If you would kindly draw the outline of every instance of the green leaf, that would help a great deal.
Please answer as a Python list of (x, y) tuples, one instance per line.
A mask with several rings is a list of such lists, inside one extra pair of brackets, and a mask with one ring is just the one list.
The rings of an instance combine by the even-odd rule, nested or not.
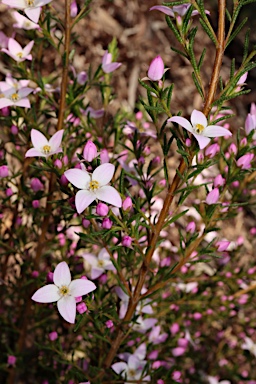
[(204, 30), (215, 45), (216, 47), (218, 43), (217, 42), (216, 38), (204, 20), (200, 18), (199, 21)]
[(250, 29), (248, 29), (245, 36), (244, 46), (243, 57), (243, 58), (242, 62), (243, 64), (246, 59), (248, 54), (250, 34)]
[(185, 53), (181, 51), (176, 48), (171, 46), (171, 50), (179, 54), (188, 59), (189, 59), (189, 56)]
[(239, 33), (243, 27), (246, 23), (248, 19), (247, 16), (239, 25), (231, 35), (228, 40), (228, 41), (226, 45), (226, 49), (228, 46), (232, 41)]
[(183, 40), (178, 30), (172, 21), (171, 17), (170, 17), (166, 15), (166, 20), (167, 24), (169, 27), (173, 32), (177, 40), (183, 45)]
[(202, 65), (206, 52), (206, 48), (204, 48), (201, 55), (198, 63), (198, 68), (200, 72), (200, 70)]
[(163, 227), (164, 228), (168, 226), (174, 222), (175, 222), (181, 217), (185, 215), (189, 210), (190, 209), (187, 209), (182, 212), (172, 217), (171, 219), (167, 220)]
[(197, 89), (202, 99), (204, 99), (203, 91), (202, 90), (200, 85), (194, 72), (192, 72), (192, 78)]

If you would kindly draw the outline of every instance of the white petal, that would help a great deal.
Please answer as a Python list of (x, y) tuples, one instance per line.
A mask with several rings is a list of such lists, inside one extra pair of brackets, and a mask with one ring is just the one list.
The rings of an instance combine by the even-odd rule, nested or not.
[(96, 196), (93, 192), (85, 190), (81, 190), (77, 192), (75, 199), (75, 203), (77, 211), (79, 214), (83, 212), (96, 198)]
[(203, 135), (193, 133), (194, 136), (198, 142), (200, 149), (203, 149), (210, 143), (211, 139)]
[(90, 264), (90, 265), (94, 267), (94, 266), (96, 267), (98, 262), (98, 258), (94, 255), (92, 254), (86, 253), (81, 256)]
[(193, 126), (197, 124), (200, 124), (204, 126), (202, 127), (206, 127), (207, 125), (207, 120), (205, 115), (201, 112), (197, 110), (193, 110), (191, 116), (191, 122)]
[(24, 11), (25, 13), (28, 17), (30, 19), (34, 22), (37, 23), (39, 19), (41, 10), (41, 7), (37, 7), (35, 8), (26, 8)]
[(218, 126), (212, 125), (214, 126), (210, 126), (206, 127), (203, 133), (204, 136), (209, 137), (215, 137), (228, 136), (232, 136), (232, 133), (228, 130), (225, 128)]
[(59, 290), (57, 286), (53, 284), (50, 284), (43, 287), (42, 287), (35, 292), (31, 299), (37, 302), (44, 303), (49, 303), (57, 301), (60, 299)]
[(39, 150), (45, 145), (49, 145), (49, 143), (45, 136), (39, 131), (35, 129), (32, 129), (31, 132), (31, 140), (34, 147), (35, 148)]
[(109, 183), (111, 180), (113, 176), (115, 169), (114, 165), (110, 163), (105, 163), (96, 168), (92, 174), (92, 180), (95, 180), (99, 182), (101, 187)]
[(124, 372), (123, 375), (124, 378), (124, 373), (127, 372), (128, 368), (127, 364), (123, 362), (119, 362), (114, 364), (110, 367), (118, 374), (121, 374), (119, 373)]
[(49, 141), (49, 145), (51, 146), (52, 151), (54, 151), (58, 149), (60, 147), (62, 140), (64, 130), (59, 130), (61, 131), (58, 131), (53, 135)]
[(116, 189), (110, 186), (104, 186), (95, 191), (95, 193), (96, 197), (100, 200), (113, 205), (119, 208), (122, 206), (122, 200), (119, 194), (116, 190)]
[(168, 119), (168, 122), (173, 122), (177, 123), (190, 132), (193, 132), (193, 128), (188, 120), (182, 117), (178, 116), (173, 116), (172, 118)]
[(53, 277), (54, 284), (58, 286), (58, 287), (65, 286), (69, 286), (69, 285), (71, 281), (71, 276), (69, 268), (66, 262), (60, 262), (56, 267), (54, 272)]
[(77, 297), (85, 295), (91, 292), (96, 289), (96, 287), (94, 283), (88, 280), (80, 279), (76, 279), (71, 282), (69, 286), (70, 293), (73, 297)]
[(57, 302), (57, 306), (60, 314), (66, 321), (73, 324), (75, 322), (76, 310), (76, 301), (74, 297), (72, 296), (64, 296)]
[(105, 248), (102, 248), (98, 255), (98, 259), (101, 260), (108, 260), (110, 259), (110, 255), (109, 254)]
[(64, 172), (64, 174), (69, 181), (70, 182), (76, 187), (80, 189), (86, 189), (88, 184), (91, 181), (90, 176), (87, 171), (84, 171), (80, 169), (74, 168), (72, 169), (70, 169)]
[(96, 279), (104, 273), (104, 269), (102, 268), (93, 267), (91, 271), (91, 277), (93, 280)]

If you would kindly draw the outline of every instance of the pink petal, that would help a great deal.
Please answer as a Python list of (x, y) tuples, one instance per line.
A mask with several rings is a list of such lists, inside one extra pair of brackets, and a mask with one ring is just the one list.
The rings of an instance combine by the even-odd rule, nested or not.
[(29, 99), (25, 98), (26, 99), (22, 99), (16, 102), (15, 101), (15, 106), (27, 108), (30, 108), (31, 107)]
[(125, 372), (127, 372), (128, 368), (127, 364), (123, 362), (119, 362), (114, 364), (110, 367), (118, 374), (119, 374), (124, 371)]
[(115, 63), (111, 63), (103, 66), (103, 71), (106, 73), (110, 73), (114, 71), (122, 65), (121, 63), (113, 62)]
[(92, 279), (96, 279), (104, 273), (104, 269), (95, 267), (94, 266), (91, 270), (91, 277)]
[(76, 309), (76, 301), (74, 297), (72, 296), (64, 296), (57, 302), (57, 306), (60, 314), (66, 321), (73, 324), (75, 323)]
[(104, 186), (95, 191), (95, 193), (96, 197), (100, 200), (115, 206), (119, 208), (121, 208), (122, 204), (122, 200), (119, 194), (116, 190), (116, 189), (110, 186)]
[(98, 255), (98, 259), (101, 260), (110, 260), (110, 256), (106, 249), (104, 248), (102, 248)]
[(30, 149), (26, 152), (25, 157), (38, 157), (38, 156), (42, 157), (46, 157), (47, 156), (40, 151), (40, 150), (33, 148)]
[(157, 81), (161, 79), (163, 77), (164, 71), (164, 63), (160, 55), (156, 56), (151, 62), (149, 66), (148, 73), (147, 72), (149, 79), (151, 79), (153, 81)]
[(79, 214), (83, 212), (96, 198), (96, 195), (90, 191), (85, 190), (81, 190), (77, 192), (75, 199), (75, 203), (77, 211)]
[(34, 147), (34, 148), (39, 149), (45, 145), (48, 145), (49, 143), (45, 136), (39, 131), (35, 129), (32, 129), (31, 132), (31, 140)]
[(30, 19), (34, 22), (37, 23), (39, 19), (41, 10), (41, 7), (37, 7), (35, 8), (26, 8), (24, 11), (25, 13), (28, 17)]
[(154, 6), (149, 9), (150, 11), (155, 10), (157, 10), (171, 17), (174, 17), (174, 13), (173, 10), (166, 6)]
[(110, 163), (105, 163), (96, 168), (92, 174), (92, 180), (95, 180), (99, 182), (101, 187), (109, 183), (111, 180), (113, 176), (115, 169), (114, 165)]
[(14, 102), (12, 100), (5, 98), (0, 98), (0, 109), (10, 106), (14, 105)]
[(13, 38), (9, 38), (8, 45), (8, 50), (9, 50), (11, 54), (16, 55), (18, 53), (22, 52), (23, 50), (20, 44), (14, 39)]
[(214, 126), (209, 125), (211, 126), (206, 127), (203, 133), (203, 135), (207, 136), (208, 137), (215, 137), (228, 136), (232, 136), (232, 133), (228, 130), (222, 127), (218, 126)]
[(210, 143), (211, 139), (205, 136), (198, 134), (193, 133), (194, 136), (198, 142), (200, 149), (203, 149)]
[(109, 264), (107, 264), (104, 266), (105, 270), (115, 271), (116, 269), (112, 263), (113, 262), (109, 262)]
[(178, 116), (174, 116), (166, 121), (170, 122), (174, 122), (177, 123), (190, 132), (193, 133), (193, 129), (189, 121), (186, 119), (182, 117)]
[(53, 278), (54, 284), (59, 287), (64, 286), (69, 286), (69, 285), (71, 281), (71, 277), (70, 270), (66, 262), (63, 261), (57, 265), (54, 271)]
[(30, 42), (24, 47), (23, 52), (24, 56), (28, 56), (34, 44), (34, 41), (33, 40)]
[(129, 355), (128, 361), (128, 365), (129, 369), (137, 371), (139, 366), (141, 366), (142, 363), (136, 356), (132, 355), (130, 357)]
[(25, 0), (2, 0), (2, 3), (8, 5), (10, 7), (18, 8), (19, 9), (23, 9), (28, 5), (25, 2)]
[(35, 292), (31, 299), (37, 302), (44, 303), (49, 303), (54, 302), (60, 299), (59, 290), (57, 286), (53, 284), (50, 284), (43, 287), (42, 287)]
[(64, 131), (63, 129), (58, 131), (51, 137), (51, 140), (50, 138), (49, 142), (50, 147), (51, 145), (52, 151), (58, 150), (61, 144)]
[(102, 65), (104, 66), (110, 64), (112, 61), (112, 55), (110, 52), (109, 54), (107, 50), (104, 54), (103, 58), (102, 59)]
[(96, 287), (94, 283), (88, 280), (80, 279), (76, 279), (71, 282), (69, 286), (70, 292), (73, 297), (77, 297), (85, 295), (91, 292), (96, 289)]
[(75, 169), (70, 169), (64, 172), (64, 174), (69, 181), (70, 182), (76, 187), (80, 189), (86, 189), (91, 179), (87, 171), (84, 171), (80, 169), (74, 168)]
[(207, 121), (206, 117), (202, 112), (197, 110), (193, 110), (191, 116), (191, 120), (192, 126), (199, 124), (203, 125), (203, 127), (206, 127), (207, 125)]
[(20, 98), (23, 98), (29, 95), (33, 90), (34, 89), (27, 87), (23, 87), (25, 88), (21, 88), (18, 92)]
[(98, 258), (94, 255), (85, 253), (85, 254), (82, 255), (82, 256), (86, 262), (87, 261), (91, 266), (95, 267), (94, 266), (96, 267), (98, 263)]

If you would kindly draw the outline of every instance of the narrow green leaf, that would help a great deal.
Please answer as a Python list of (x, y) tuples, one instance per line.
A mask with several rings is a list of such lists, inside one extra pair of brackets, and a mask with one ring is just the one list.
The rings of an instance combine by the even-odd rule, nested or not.
[(181, 51), (176, 48), (171, 46), (171, 50), (179, 54), (188, 59), (189, 59), (188, 55), (185, 53)]
[(177, 40), (182, 44), (183, 44), (183, 40), (178, 30), (174, 24), (171, 19), (171, 17), (167, 16), (166, 15), (166, 20), (167, 24), (171, 30), (172, 30)]
[(174, 216), (169, 220), (167, 220), (163, 227), (164, 228), (168, 226), (174, 222), (175, 222), (181, 217), (185, 215), (189, 210), (190, 209), (187, 209), (182, 212)]
[(248, 54), (250, 34), (250, 29), (248, 29), (245, 36), (244, 46), (243, 57), (243, 58), (242, 62), (243, 64), (246, 59)]
[(209, 28), (204, 20), (200, 18), (199, 21), (204, 30), (215, 45), (216, 46), (217, 46), (217, 42), (216, 38), (213, 34), (211, 30)]
[(247, 16), (239, 25), (231, 35), (228, 40), (227, 44), (226, 45), (226, 49), (228, 46), (232, 41), (239, 33), (242, 29), (243, 27), (246, 23), (248, 19)]
[(198, 63), (198, 68), (200, 72), (200, 70), (202, 65), (206, 52), (206, 48), (204, 48), (201, 55)]
[(200, 85), (194, 72), (192, 72), (192, 78), (197, 89), (202, 99), (204, 99), (203, 91), (202, 90)]

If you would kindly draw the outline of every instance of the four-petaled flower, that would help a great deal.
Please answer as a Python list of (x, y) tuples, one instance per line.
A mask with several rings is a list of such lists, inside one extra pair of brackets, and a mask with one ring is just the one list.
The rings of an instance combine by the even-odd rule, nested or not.
[(193, 110), (191, 117), (191, 123), (186, 119), (182, 117), (178, 116), (174, 116), (167, 121), (169, 122), (173, 122), (177, 123), (187, 130), (187, 131), (191, 132), (198, 142), (200, 149), (205, 148), (210, 142), (212, 138), (224, 136), (232, 136), (232, 133), (228, 130), (224, 128), (217, 125), (208, 125), (206, 117), (203, 113), (197, 110)]
[(30, 53), (31, 50), (34, 44), (34, 42), (33, 40), (30, 42), (23, 48), (21, 46), (15, 39), (11, 38), (9, 38), (8, 43), (8, 49), (4, 48), (2, 48), (3, 53), (4, 52), (14, 59), (15, 61), (20, 62), (27, 60), (32, 60), (32, 56)]
[[(146, 361), (140, 360), (139, 360), (136, 356), (133, 355), (129, 356), (128, 361), (127, 363), (123, 362), (119, 362), (112, 365), (111, 367), (116, 373), (121, 375), (124, 379), (130, 380), (136, 382), (140, 379), (141, 379), (143, 370), (146, 364)], [(143, 381), (150, 381), (150, 376), (143, 377)]]
[(94, 254), (86, 253), (82, 254), (82, 256), (91, 266), (91, 278), (94, 279), (98, 278), (101, 275), (107, 270), (112, 270), (114, 272), (115, 268), (110, 259), (110, 255), (109, 254), (105, 248), (103, 248), (99, 253), (97, 258)]
[(41, 10), (41, 7), (51, 2), (51, 0), (2, 0), (2, 3), (7, 5), (10, 7), (19, 9), (23, 9), (25, 13), (33, 22), (37, 23), (39, 19)]
[(68, 170), (64, 173), (67, 179), (76, 187), (80, 189), (76, 194), (75, 200), (75, 204), (78, 214), (82, 213), (93, 201), (97, 199), (113, 205), (119, 208), (122, 206), (122, 201), (120, 196), (116, 189), (111, 186), (107, 185), (111, 180), (113, 176), (115, 169), (114, 165), (109, 163), (104, 163), (95, 169), (91, 175), (86, 170), (76, 169), (72, 169)]
[(53, 274), (53, 280), (54, 284), (49, 284), (37, 290), (32, 297), (32, 300), (42, 303), (48, 303), (57, 302), (57, 307), (60, 314), (66, 321), (73, 324), (75, 322), (76, 310), (76, 298), (87, 294), (91, 292), (97, 288), (94, 283), (88, 280), (82, 279), (78, 279), (71, 281), (71, 276), (69, 268), (66, 262), (62, 262), (57, 265)]
[(30, 108), (30, 102), (28, 98), (26, 97), (34, 90), (31, 88), (25, 87), (20, 89), (14, 88), (11, 87), (2, 92), (0, 98), (0, 109), (11, 106), (15, 106), (27, 108)]
[(64, 130), (61, 130), (57, 132), (53, 135), (49, 141), (46, 138), (40, 131), (33, 129), (31, 131), (31, 140), (34, 147), (30, 149), (26, 152), (25, 157), (38, 157), (36, 156), (46, 157), (46, 158), (54, 154), (56, 154), (62, 152), (62, 148), (60, 147)]

